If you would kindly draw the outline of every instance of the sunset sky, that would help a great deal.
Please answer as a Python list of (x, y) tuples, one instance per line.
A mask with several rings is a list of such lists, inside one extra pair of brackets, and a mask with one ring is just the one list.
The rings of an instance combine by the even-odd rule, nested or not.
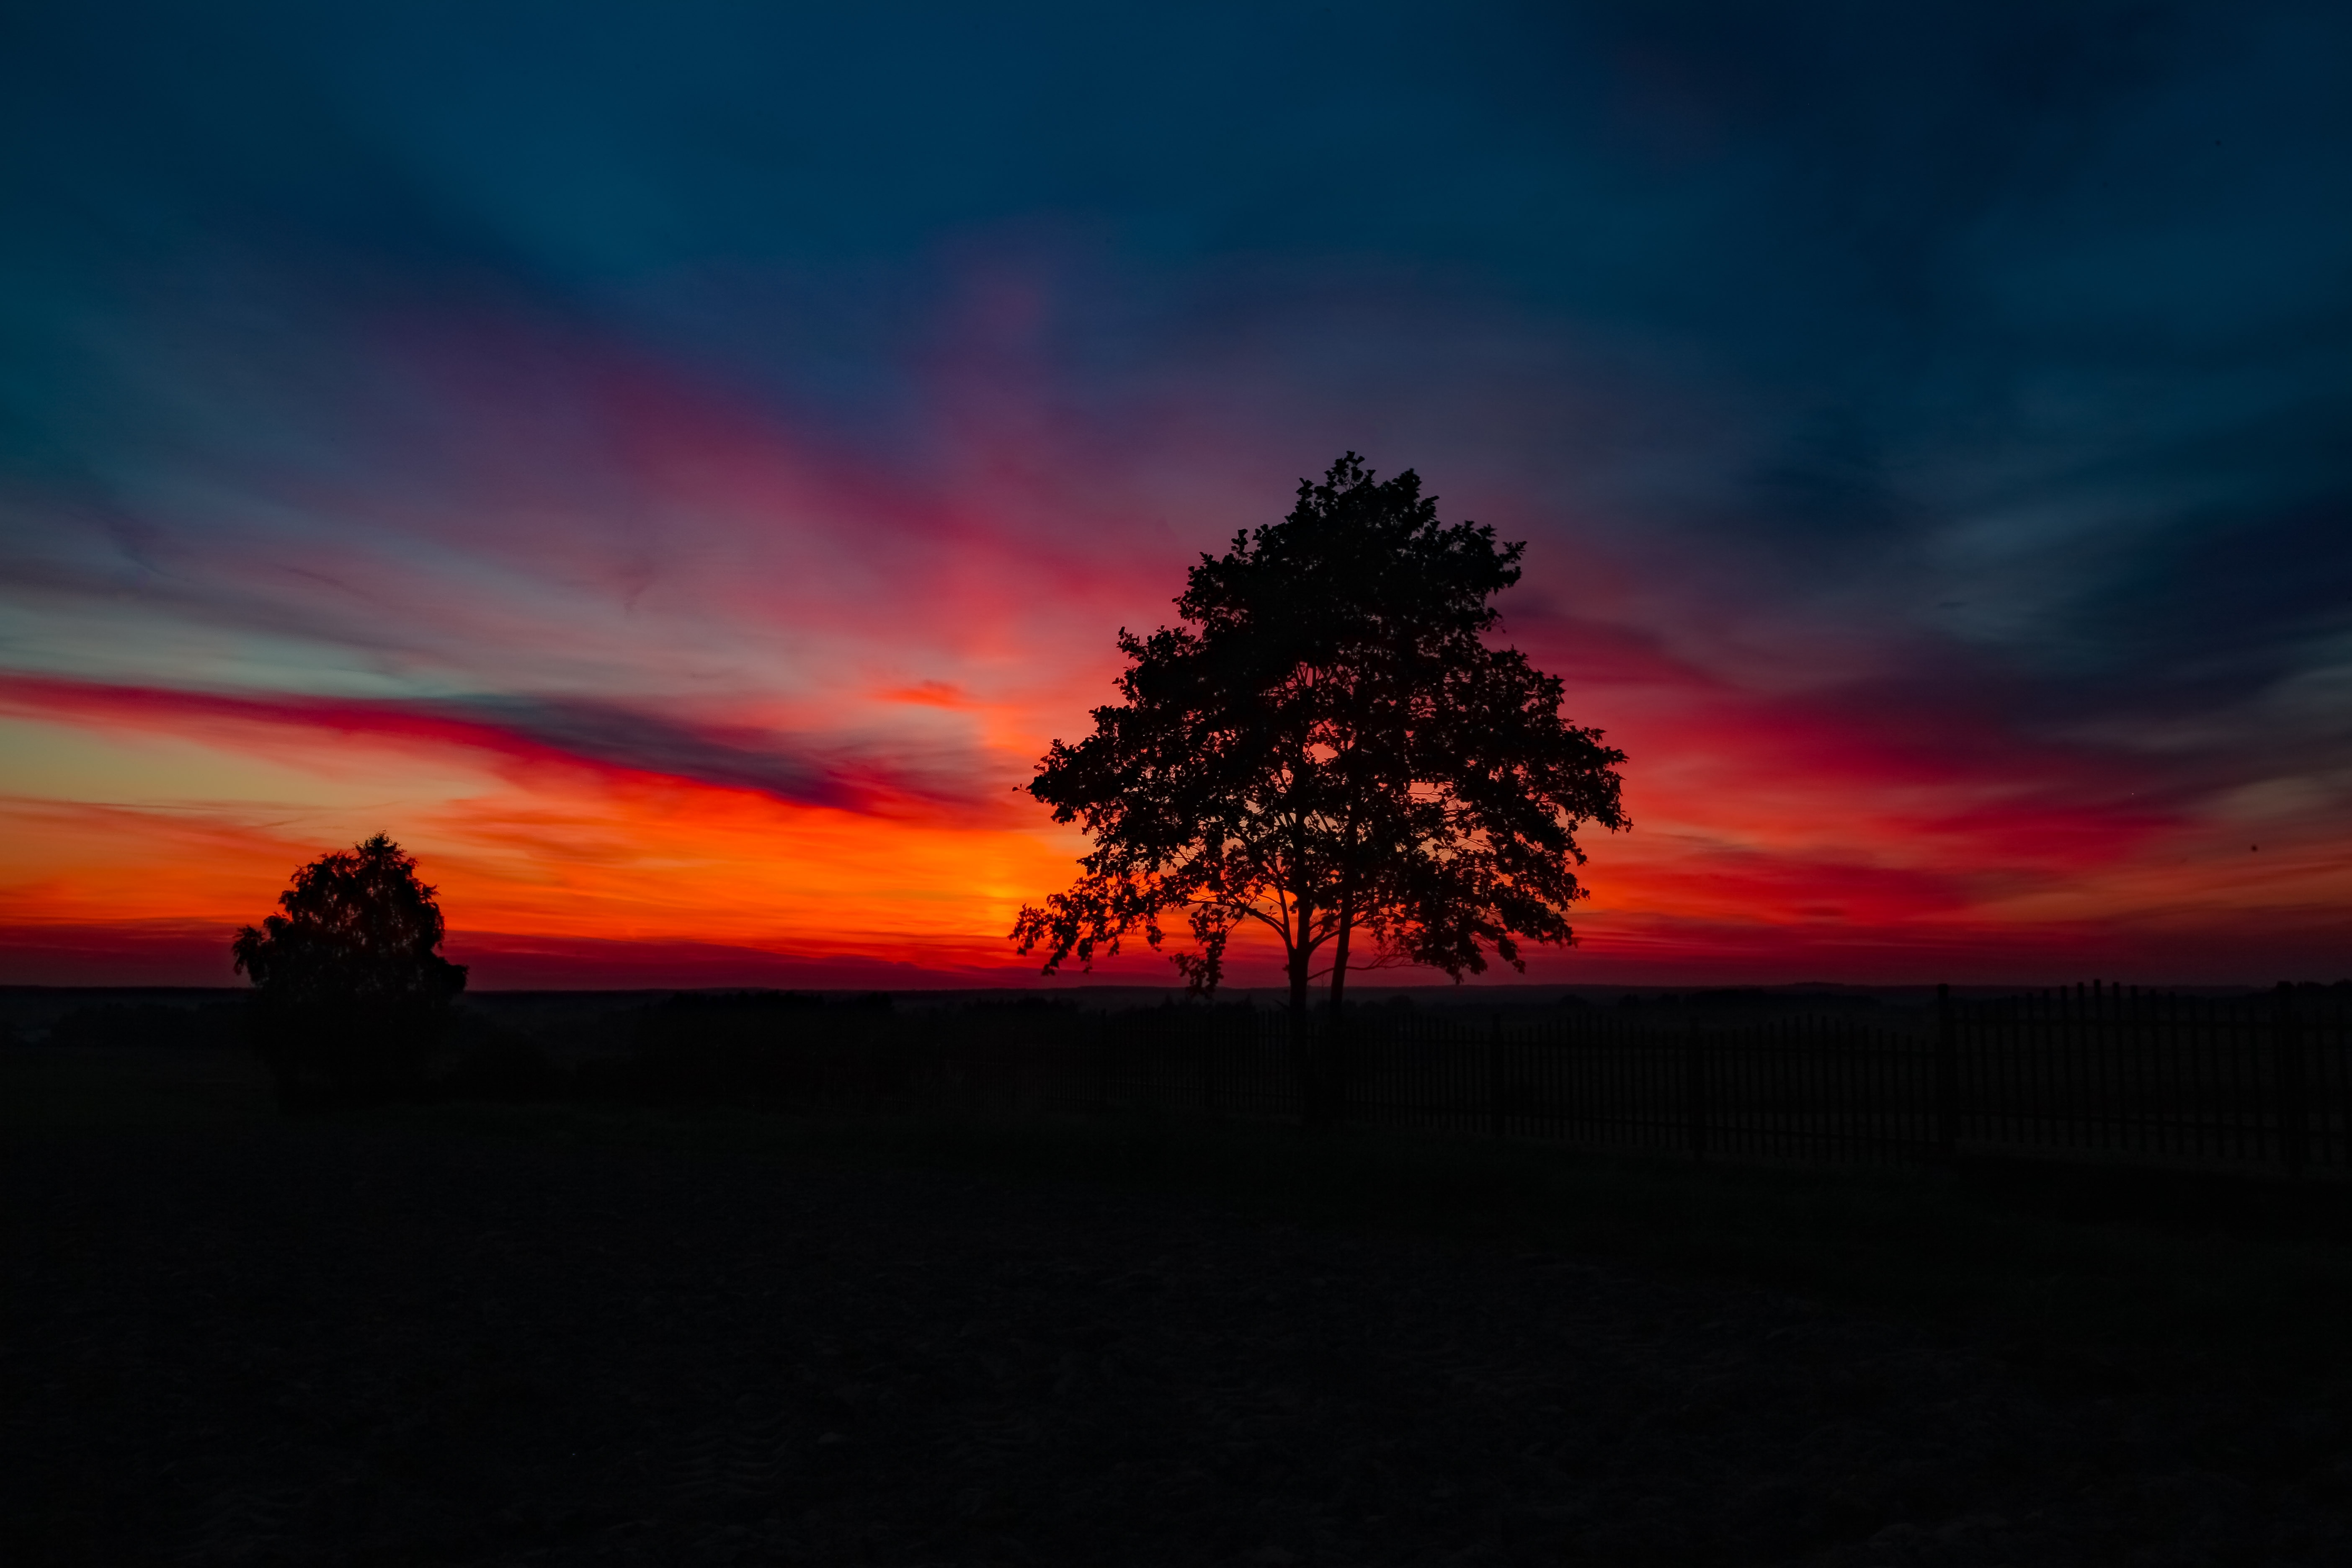
[[(1018, 905), (1066, 886), (1083, 842), (1017, 792), (1051, 739), (1083, 734), (1119, 665), (1114, 634), (1164, 624), (1189, 563), (1287, 509), (1295, 485), (1349, 447), (1528, 548), (1501, 635), (1567, 680), (1568, 713), (1623, 749), (1630, 834), (1594, 833), (1578, 946), (1537, 953), (1528, 978), (1587, 984), (2337, 980), (2352, 967), (2352, 9), (2293, 5), (893, 7), (466, 5), (10, 6), (0, 46), (0, 983), (229, 984), (228, 934), (266, 913), (295, 865), (381, 828), (419, 855), (477, 984), (975, 984), (1033, 977), (1004, 938)], [(1165, 983), (1167, 963), (1144, 954), (1098, 977)]]

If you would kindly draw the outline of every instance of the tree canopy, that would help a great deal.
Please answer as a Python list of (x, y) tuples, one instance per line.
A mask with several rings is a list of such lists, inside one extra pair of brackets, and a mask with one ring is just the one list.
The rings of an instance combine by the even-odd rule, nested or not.
[(380, 832), (350, 850), (331, 852), (297, 869), (278, 902), (284, 913), (267, 916), (260, 929), (243, 927), (231, 945), (236, 969), (254, 982), (263, 1050), (286, 1088), (320, 1079), (340, 1089), (380, 1088), (415, 1074), (446, 1019), (449, 1002), (465, 987), (467, 970), (437, 953), (446, 931), (434, 889), (419, 880), (415, 859)]
[(1074, 745), (1055, 740), (1027, 789), (1061, 823), (1077, 823), (1094, 842), (1073, 888), (1022, 910), (1012, 935), (1024, 953), (1044, 947), (1048, 974), (1073, 956), (1085, 966), (1138, 930), (1158, 949), (1172, 919), (1189, 927), (1190, 949), (1171, 955), (1196, 992), (1215, 990), (1234, 931), (1253, 923), (1280, 940), (1295, 1008), (1304, 1009), (1312, 979), (1328, 973), (1336, 1007), (1350, 970), (1411, 961), (1460, 976), (1486, 970), (1488, 952), (1523, 970), (1520, 942), (1570, 942), (1570, 907), (1583, 896), (1579, 826), (1624, 827), (1615, 748), (1561, 718), (1562, 682), (1485, 637), (1499, 622), (1490, 599), (1519, 580), (1523, 543), (1498, 544), (1490, 526), (1442, 523), (1412, 469), (1381, 482), (1350, 451), (1318, 483), (1303, 481), (1285, 520), (1236, 534), (1225, 555), (1202, 555), (1175, 604), (1184, 624), (1139, 637), (1121, 629), (1120, 701), (1094, 710), (1095, 732)]

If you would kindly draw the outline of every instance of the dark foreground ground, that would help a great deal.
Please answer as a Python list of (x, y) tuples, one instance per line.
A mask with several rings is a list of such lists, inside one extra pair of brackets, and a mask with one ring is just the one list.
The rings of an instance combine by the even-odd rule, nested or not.
[(1923, 1177), (1855, 1179), (1580, 1163), (1552, 1152), (1310, 1141), (1280, 1131), (456, 1108), (286, 1121), (269, 1111), (243, 1058), (223, 1054), (16, 1050), (0, 1062), (0, 1557), (10, 1563), (2312, 1563), (2352, 1562), (2352, 1405), (2344, 1393), (2348, 1252), (2330, 1202), (2252, 1187), (2118, 1217), (2112, 1194)]

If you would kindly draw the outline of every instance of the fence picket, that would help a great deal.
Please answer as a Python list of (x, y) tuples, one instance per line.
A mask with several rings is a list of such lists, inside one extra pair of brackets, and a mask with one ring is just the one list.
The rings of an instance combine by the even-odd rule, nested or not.
[(1606, 1149), (1784, 1162), (1897, 1161), (1980, 1154), (2070, 1155), (2352, 1174), (2352, 994), (2282, 986), (2271, 994), (2201, 997), (2099, 982), (1990, 1000), (1939, 994), (1915, 1031), (1831, 1014), (1718, 1022), (1691, 1012), (1664, 1031), (1621, 1014), (1446, 1017), (1367, 1011), (1336, 1032), (1318, 1016), (1297, 1032), (1287, 1013), (1202, 1008), (1051, 1017), (1005, 1011), (957, 1032), (907, 1018), (876, 1022), (868, 1048), (887, 1062), (876, 1072), (921, 1094), (1235, 1119), (1299, 1116), (1307, 1110), (1306, 1065), (1328, 1062), (1328, 1114), (1371, 1125), (1444, 1134), (1536, 1138)]

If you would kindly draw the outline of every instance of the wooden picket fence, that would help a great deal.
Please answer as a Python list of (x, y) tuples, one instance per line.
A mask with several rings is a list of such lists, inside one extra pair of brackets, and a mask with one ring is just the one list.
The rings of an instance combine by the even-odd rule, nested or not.
[(955, 1026), (896, 1031), (899, 1082), (931, 1097), (995, 1099), (1218, 1117), (1302, 1119), (1440, 1132), (1543, 1139), (1602, 1150), (1776, 1162), (1914, 1162), (1966, 1155), (2053, 1156), (2352, 1174), (2352, 992), (2310, 985), (2235, 996), (2199, 996), (2095, 985), (1992, 999), (1940, 998), (1933, 1011), (1895, 1025), (1830, 1016), (1664, 1026), (1605, 1009), (1460, 1015), (1364, 1009), (1337, 1033), (1318, 1015), (1296, 1038), (1286, 1012), (1183, 1006), (1108, 1015), (1043, 1009), (964, 1016)]

